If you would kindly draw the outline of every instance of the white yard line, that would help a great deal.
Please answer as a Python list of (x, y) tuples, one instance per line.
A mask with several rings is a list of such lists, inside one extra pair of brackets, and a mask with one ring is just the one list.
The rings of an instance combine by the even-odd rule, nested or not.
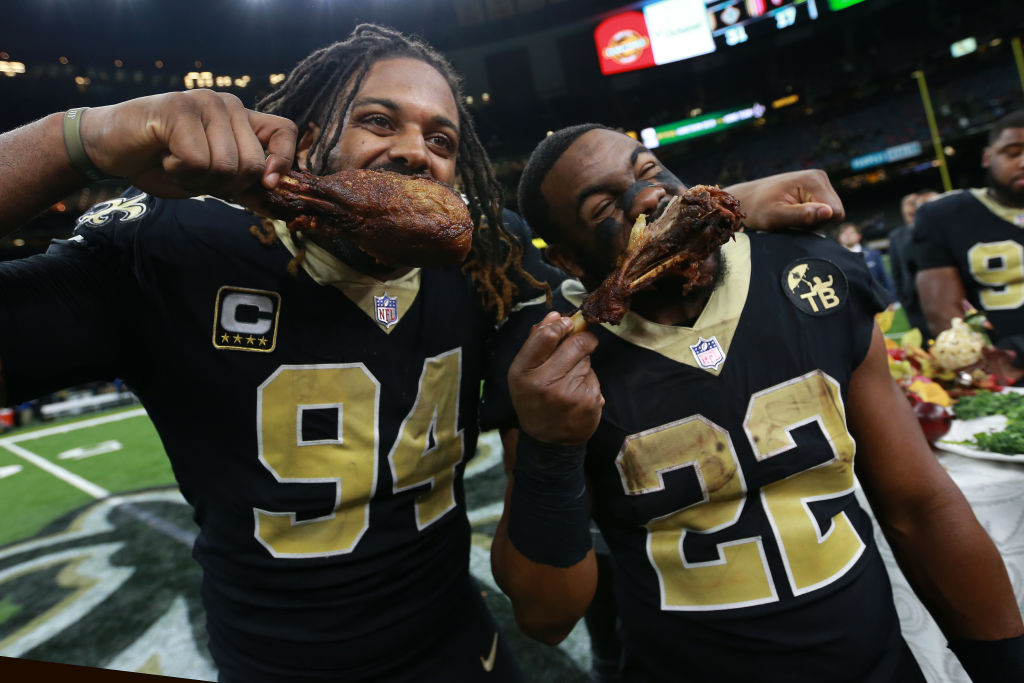
[(146, 415), (144, 408), (136, 409), (95, 418), (78, 421), (54, 427), (41, 429), (0, 439), (0, 445), (12, 453), (78, 489), (95, 498), (100, 499), (108, 497), (111, 492), (53, 463), (43, 457), (20, 446), (16, 442), (30, 440), (127, 419)]
[(57, 426), (24, 433), (0, 439), (0, 445), (34, 439), (55, 434), (59, 434), (80, 429), (145, 415), (146, 413), (144, 407), (123, 412)]
[(16, 444), (5, 441), (0, 443), (4, 447), (19, 457), (44, 470), (72, 486), (99, 500), (107, 497), (111, 494), (105, 489), (92, 483), (85, 479), (65, 469), (54, 464), (42, 457)]

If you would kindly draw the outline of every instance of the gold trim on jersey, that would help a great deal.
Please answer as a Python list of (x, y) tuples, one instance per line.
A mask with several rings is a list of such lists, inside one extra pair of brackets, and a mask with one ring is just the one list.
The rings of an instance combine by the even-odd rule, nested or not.
[(1024, 209), (1002, 205), (989, 195), (987, 189), (983, 188), (970, 188), (969, 191), (980, 203), (999, 218), (1018, 228), (1024, 228)]
[[(605, 329), (626, 341), (660, 354), (674, 361), (704, 370), (716, 376), (721, 372), (727, 361), (729, 348), (734, 335), (748, 294), (750, 282), (750, 240), (744, 233), (736, 233), (733, 240), (722, 246), (726, 270), (724, 282), (714, 290), (708, 302), (693, 327), (662, 325), (649, 321), (632, 311), (628, 312), (620, 325), (602, 324)], [(716, 338), (726, 360), (713, 368), (701, 367), (690, 348), (702, 339)], [(587, 294), (579, 280), (568, 280), (562, 284), (562, 293), (572, 303), (579, 306)]]
[[(354, 303), (372, 320), (378, 323), (378, 328), (388, 335), (398, 325), (417, 297), (420, 288), (421, 270), (417, 267), (396, 280), (381, 281), (360, 272), (349, 266), (326, 250), (306, 239), (305, 244), (306, 254), (301, 266), (313, 280), (323, 286), (334, 286)], [(374, 296), (385, 296), (398, 297), (397, 321), (389, 326), (377, 320)], [(295, 256), (297, 250), (290, 231), (283, 221), (274, 220), (273, 223), (277, 236), (288, 250)]]

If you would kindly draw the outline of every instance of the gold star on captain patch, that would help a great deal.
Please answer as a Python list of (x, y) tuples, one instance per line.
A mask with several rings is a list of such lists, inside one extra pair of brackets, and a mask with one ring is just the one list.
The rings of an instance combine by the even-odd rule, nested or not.
[(246, 339), (246, 340), (249, 345), (253, 345), (255, 341), (255, 337), (251, 335), (249, 335)]
[(242, 342), (242, 338), (239, 334), (235, 334), (233, 338), (234, 343), (239, 344), (243, 343)]
[(221, 337), (221, 343), (227, 344), (230, 340), (230, 336), (226, 333), (223, 333)]
[(267, 342), (267, 341), (266, 337), (260, 337), (259, 340), (259, 345), (262, 346), (266, 346)]

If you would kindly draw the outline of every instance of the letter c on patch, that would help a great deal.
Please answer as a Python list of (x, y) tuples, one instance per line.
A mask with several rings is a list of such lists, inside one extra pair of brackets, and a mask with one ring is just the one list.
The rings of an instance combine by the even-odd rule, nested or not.
[[(233, 292), (224, 296), (221, 305), (220, 323), (223, 328), (233, 332), (260, 335), (267, 333), (271, 329), (274, 309), (274, 302), (267, 296), (247, 293)], [(249, 321), (239, 320), (240, 308), (243, 319), (248, 317)], [(256, 312), (244, 310), (254, 308)]]

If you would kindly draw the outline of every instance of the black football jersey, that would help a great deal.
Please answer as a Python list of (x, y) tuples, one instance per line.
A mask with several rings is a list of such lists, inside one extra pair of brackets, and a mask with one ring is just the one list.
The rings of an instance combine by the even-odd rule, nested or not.
[[(468, 584), (469, 527), (464, 508), (462, 471), (475, 450), (484, 342), (495, 326), (460, 269), (417, 270), (385, 284), (346, 268), (308, 242), (306, 260), (294, 275), (287, 270), (296, 248), (283, 224), (276, 225), (278, 240), (266, 246), (252, 234), (260, 218), (215, 198), (163, 201), (135, 190), (86, 212), (70, 240), (55, 242), (46, 254), (0, 266), (0, 354), (10, 401), (22, 400), (81, 381), (120, 377), (139, 395), (162, 439), (183, 494), (193, 507), (200, 532), (193, 551), (202, 566), (212, 652), (229, 680), (290, 680), (301, 675), (360, 680), (415, 670), (416, 660), (467, 612), (459, 609)], [(481, 627), (485, 655), (493, 633)]]
[[(854, 441), (847, 428), (844, 406), (850, 377), (869, 348), (875, 314), (886, 301), (858, 255), (816, 235), (740, 234), (724, 248), (726, 275), (693, 327), (657, 325), (629, 312), (621, 325), (590, 326), (600, 341), (591, 359), (606, 401), (599, 427), (588, 443), (586, 466), (594, 517), (611, 551), (625, 657), (625, 679), (632, 681), (892, 681), (907, 661), (885, 569), (873, 543), (871, 519), (854, 498)], [(585, 293), (576, 281), (565, 283), (555, 306), (567, 313), (580, 304)], [(541, 312), (515, 325), (522, 337)]]
[(1024, 216), (1024, 209), (1002, 206), (989, 197), (984, 189), (970, 189), (951, 192), (922, 205), (915, 216), (914, 240), (919, 270), (951, 266), (957, 268), (968, 299), (978, 309), (984, 311), (995, 329), (990, 336), (996, 341), (1008, 336), (1024, 334)]

